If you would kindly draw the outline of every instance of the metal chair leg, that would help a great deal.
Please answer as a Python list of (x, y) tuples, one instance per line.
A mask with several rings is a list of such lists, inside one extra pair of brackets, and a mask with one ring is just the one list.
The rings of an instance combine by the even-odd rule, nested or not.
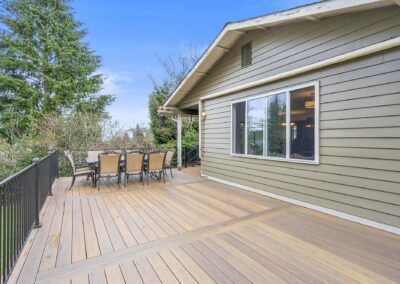
[(73, 176), (72, 179), (71, 186), (70, 184), (69, 190), (71, 190), (71, 189), (74, 184), (76, 177), (77, 176)]
[(174, 178), (173, 175), (172, 171), (172, 167), (170, 167), (170, 169), (171, 177)]

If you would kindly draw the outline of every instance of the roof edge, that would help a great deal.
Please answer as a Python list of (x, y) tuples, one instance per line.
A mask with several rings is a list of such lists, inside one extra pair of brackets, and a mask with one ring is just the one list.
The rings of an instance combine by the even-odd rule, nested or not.
[[(236, 22), (226, 23), (217, 36), (200, 58), (166, 101), (163, 106), (166, 107), (176, 106), (190, 90), (183, 89), (188, 83), (192, 83), (193, 87), (200, 79), (194, 77), (195, 73), (204, 65), (211, 65), (210, 69), (222, 56), (224, 47), (219, 45), (222, 40), (227, 38), (228, 35), (237, 34), (233, 37), (234, 43), (244, 35), (247, 30), (257, 29), (261, 27), (270, 27), (293, 22), (299, 20), (317, 20), (322, 17), (332, 16), (339, 14), (355, 12), (387, 6), (397, 4), (396, 0), (329, 0), (308, 4), (300, 7), (294, 8)], [(214, 62), (207, 62), (207, 59), (212, 56), (215, 57)], [(200, 74), (204, 74), (204, 72), (197, 72)]]

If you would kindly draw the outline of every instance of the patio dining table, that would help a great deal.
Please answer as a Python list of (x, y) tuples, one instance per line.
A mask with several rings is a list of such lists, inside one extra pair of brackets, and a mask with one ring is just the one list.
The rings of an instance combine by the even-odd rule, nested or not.
[[(98, 169), (99, 161), (98, 156), (87, 156), (89, 157), (85, 157), (85, 161), (88, 166), (94, 170), (96, 176)], [(146, 172), (147, 165), (148, 161), (148, 156), (149, 155), (145, 154), (144, 159), (144, 171)], [(122, 168), (125, 162), (125, 156), (123, 155), (121, 155), (121, 164)], [(96, 186), (96, 177), (94, 180), (93, 186)]]

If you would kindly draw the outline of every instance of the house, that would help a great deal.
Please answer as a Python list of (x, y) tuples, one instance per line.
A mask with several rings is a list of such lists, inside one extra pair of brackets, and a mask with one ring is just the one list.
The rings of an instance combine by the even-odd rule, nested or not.
[(164, 105), (161, 112), (176, 113), (178, 117), (178, 155), (181, 160), (181, 119), (187, 113), (198, 113), (199, 120), (202, 173), (204, 177), (240, 188), (260, 193), (340, 217), (396, 233), (400, 232), (400, 5), (399, 1), (355, 0), (325, 1), (242, 21), (227, 24)]

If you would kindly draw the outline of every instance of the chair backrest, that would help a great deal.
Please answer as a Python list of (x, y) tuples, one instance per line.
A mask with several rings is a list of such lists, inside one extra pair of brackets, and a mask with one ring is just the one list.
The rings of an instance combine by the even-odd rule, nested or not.
[(162, 171), (164, 170), (164, 166), (166, 153), (164, 152), (150, 152), (148, 155), (148, 170), (151, 171)]
[(168, 166), (171, 166), (173, 155), (174, 157), (175, 151), (173, 150), (168, 150), (166, 154), (165, 161), (165, 163), (164, 164)]
[(136, 151), (137, 152), (127, 152), (125, 155), (125, 170), (127, 173), (132, 172), (141, 172), (143, 169), (144, 154), (145, 153)]
[(111, 153), (105, 153), (99, 154), (98, 158), (99, 164), (99, 174), (102, 175), (109, 175), (118, 174), (120, 170), (120, 168), (121, 154), (117, 153), (109, 152)]
[(68, 160), (73, 171), (73, 174), (75, 174), (76, 170), (75, 164), (71, 153), (69, 150), (64, 150), (64, 153)]
[(104, 153), (104, 151), (102, 150), (89, 150), (87, 153), (87, 157), (90, 158), (94, 158), (100, 156), (98, 155)]

